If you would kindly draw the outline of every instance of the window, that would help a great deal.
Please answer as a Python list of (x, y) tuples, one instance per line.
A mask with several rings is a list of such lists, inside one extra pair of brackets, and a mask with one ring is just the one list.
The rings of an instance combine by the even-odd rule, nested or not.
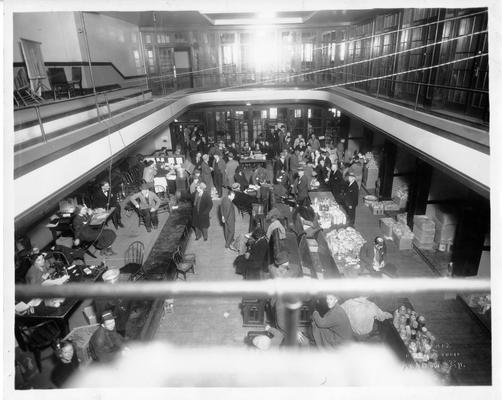
[(134, 60), (136, 68), (139, 69), (141, 68), (141, 62), (138, 50), (134, 50), (133, 53)]
[(225, 65), (229, 65), (234, 64), (234, 46), (232, 45), (223, 45), (222, 48), (223, 60), (223, 64)]
[(339, 55), (340, 61), (344, 61), (345, 53), (345, 42), (341, 42), (338, 47), (339, 47)]
[(147, 44), (151, 44), (152, 43), (152, 39), (150, 34), (146, 34), (148, 35), (145, 35), (145, 41)]
[(302, 46), (302, 61), (305, 62), (312, 62), (313, 60), (313, 44), (311, 43), (303, 43)]
[(131, 35), (131, 39), (132, 43), (137, 43), (137, 37), (136, 33), (132, 33)]
[(147, 50), (147, 52), (146, 57), (150, 73), (155, 71), (154, 59), (154, 55), (153, 50)]
[(297, 118), (301, 118), (301, 109), (295, 109), (294, 112), (294, 117)]
[(277, 119), (277, 108), (270, 108), (270, 119)]
[(244, 114), (244, 112), (242, 111), (235, 111), (236, 118), (241, 119), (243, 118)]
[(309, 108), (308, 111), (308, 119), (311, 119), (312, 117), (312, 109)]
[(261, 110), (261, 118), (263, 119), (267, 119), (267, 110)]

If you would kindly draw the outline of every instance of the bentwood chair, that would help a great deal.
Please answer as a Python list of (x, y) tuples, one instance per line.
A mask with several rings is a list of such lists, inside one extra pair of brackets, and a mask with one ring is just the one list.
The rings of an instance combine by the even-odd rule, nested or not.
[(186, 274), (189, 272), (195, 274), (194, 268), (196, 264), (196, 258), (195, 254), (182, 254), (180, 246), (178, 247), (173, 255), (173, 260), (175, 264), (176, 268), (176, 275), (175, 279), (177, 279), (181, 276), (183, 276), (183, 279), (186, 280)]
[(141, 272), (143, 266), (144, 258), (144, 251), (145, 247), (143, 243), (139, 241), (134, 241), (136, 242), (131, 243), (124, 254), (124, 260), (125, 266), (119, 271), (122, 273), (130, 273), (134, 275)]

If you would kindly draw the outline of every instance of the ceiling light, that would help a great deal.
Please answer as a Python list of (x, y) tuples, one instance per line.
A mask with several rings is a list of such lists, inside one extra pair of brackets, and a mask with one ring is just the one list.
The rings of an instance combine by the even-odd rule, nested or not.
[[(263, 25), (264, 20), (257, 18), (221, 18), (213, 20), (214, 26), (231, 25)], [(279, 17), (275, 18), (272, 18), (265, 21), (268, 24), (299, 24), (303, 23), (303, 18), (299, 17)]]

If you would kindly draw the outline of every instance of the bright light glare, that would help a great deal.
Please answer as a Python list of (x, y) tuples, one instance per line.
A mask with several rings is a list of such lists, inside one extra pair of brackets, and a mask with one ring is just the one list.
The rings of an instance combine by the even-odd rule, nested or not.
[(270, 38), (266, 38), (268, 32), (264, 30), (257, 30), (252, 43), (252, 55), (255, 62), (255, 69), (258, 73), (260, 71), (271, 70), (275, 70), (278, 58), (277, 49), (275, 41)]
[(263, 11), (258, 14), (258, 18), (261, 19), (272, 19), (276, 18), (276, 13), (272, 11)]

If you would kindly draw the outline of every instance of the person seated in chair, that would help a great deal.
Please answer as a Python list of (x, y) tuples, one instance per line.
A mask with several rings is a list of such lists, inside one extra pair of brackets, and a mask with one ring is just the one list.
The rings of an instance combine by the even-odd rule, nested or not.
[(348, 316), (354, 335), (357, 340), (366, 340), (377, 333), (375, 320), (382, 321), (392, 318), (392, 314), (381, 310), (377, 305), (369, 300), (367, 296), (362, 296), (356, 298), (350, 299), (344, 302), (341, 306)]
[(94, 194), (93, 199), (93, 207), (108, 210), (114, 207), (114, 211), (111, 213), (110, 217), (116, 229), (124, 227), (121, 221), (121, 207), (115, 195), (111, 192), (110, 185), (108, 181), (102, 181), (100, 184), (100, 189)]
[(254, 280), (262, 279), (263, 271), (266, 270), (268, 254), (268, 244), (264, 230), (259, 226), (252, 234), (250, 239), (249, 250), (244, 254), (237, 257), (234, 262), (235, 269), (237, 274), (243, 275), (245, 279)]
[(78, 214), (73, 219), (72, 223), (74, 234), (74, 245), (79, 246), (82, 241), (87, 242), (91, 242), (95, 248), (101, 250), (101, 255), (113, 255), (117, 254), (110, 249), (116, 238), (116, 234), (112, 230), (106, 229), (95, 229), (88, 225), (92, 216), (92, 210), (84, 206), (78, 207)]
[(52, 272), (50, 264), (48, 260), (47, 253), (39, 253), (33, 255), (33, 261), (31, 266), (27, 272), (25, 278), (26, 284), (40, 284), (49, 278), (49, 274)]
[(89, 342), (89, 348), (93, 359), (98, 362), (104, 362), (104, 363), (113, 361), (117, 355), (126, 349), (124, 338), (115, 331), (115, 319), (111, 312), (107, 312), (102, 315), (102, 323), (93, 334)]
[(64, 341), (59, 343), (55, 351), (56, 361), (55, 366), (51, 374), (51, 382), (58, 388), (63, 388), (67, 382), (76, 371), (78, 371), (79, 361), (75, 350), (72, 343), (69, 341)]
[(130, 200), (134, 205), (138, 209), (140, 218), (144, 218), (143, 219), (147, 232), (151, 232), (152, 224), (154, 229), (158, 229), (158, 216), (157, 211), (161, 203), (161, 201), (157, 195), (149, 189), (148, 184), (142, 184), (141, 191), (131, 196)]

